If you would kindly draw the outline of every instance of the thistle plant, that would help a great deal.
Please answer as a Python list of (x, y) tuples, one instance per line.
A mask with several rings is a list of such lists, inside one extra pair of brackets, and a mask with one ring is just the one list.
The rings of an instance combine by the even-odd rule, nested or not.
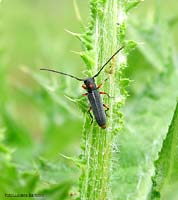
[[(49, 1), (38, 1), (37, 7), (35, 1), (30, 3), (26, 1), (3, 1), (0, 5), (1, 21), (0, 65), (1, 91), (0, 106), (0, 172), (0, 196), (5, 199), (6, 194), (39, 194), (50, 200), (71, 200), (77, 198), (81, 200), (154, 200), (163, 199), (178, 200), (178, 174), (178, 106), (176, 100), (178, 96), (177, 84), (178, 76), (176, 25), (177, 21), (177, 12), (169, 5), (159, 0), (155, 0), (151, 4), (143, 3), (141, 9), (136, 9), (134, 15), (128, 15), (129, 10), (141, 2), (137, 0), (90, 0), (90, 23), (83, 34), (71, 33), (80, 39), (84, 48), (80, 54), (86, 65), (85, 75), (79, 77), (92, 77), (101, 67), (121, 46), (125, 48), (112, 59), (96, 79), (98, 85), (106, 80), (101, 91), (107, 92), (112, 98), (103, 95), (103, 103), (107, 104), (110, 109), (107, 118), (107, 129), (101, 129), (95, 121), (90, 125), (91, 120), (87, 112), (88, 108), (86, 97), (75, 98), (81, 93), (76, 82), (65, 77), (61, 77), (40, 72), (39, 67), (46, 66), (78, 76), (77, 72), (73, 74), (72, 69), (77, 69), (77, 62), (66, 53), (69, 43), (72, 50), (73, 37), (70, 42), (67, 37), (60, 34), (61, 26), (69, 23), (72, 30), (75, 23), (71, 25), (73, 9), (67, 1), (63, 1), (63, 7), (67, 12), (57, 12), (61, 5), (60, 0), (53, 3)], [(81, 137), (81, 123), (84, 120), (80, 160), (70, 156), (77, 153), (79, 137)], [(130, 81), (125, 77), (127, 76), (134, 81), (129, 88), (130, 94), (129, 101), (124, 105), (127, 95), (126, 87)], [(82, 119), (77, 109), (68, 100), (77, 103), (85, 114), (84, 119)], [(135, 47), (135, 43), (130, 38), (140, 43), (135, 51), (127, 58), (128, 53)], [(80, 196), (75, 190), (80, 175), (79, 186)], [(75, 4), (78, 20), (82, 19)], [(73, 163), (80, 165), (80, 171)], [(62, 69), (62, 66), (69, 67), (71, 69)], [(84, 4), (82, 2), (81, 9), (85, 9)], [(125, 71), (128, 62), (129, 66)]]
[(79, 183), (80, 199), (85, 200), (90, 199), (94, 200), (107, 199), (111, 199), (111, 190), (112, 160), (112, 155), (115, 150), (113, 147), (114, 145), (114, 138), (118, 133), (122, 126), (123, 118), (120, 108), (124, 103), (127, 96), (127, 92), (125, 88), (129, 81), (127, 78), (123, 77), (123, 70), (127, 65), (127, 52), (136, 45), (133, 41), (126, 41), (126, 27), (127, 11), (136, 5), (139, 1), (132, 2), (124, 0), (90, 0), (90, 13), (91, 17), (89, 26), (85, 34), (79, 36), (79, 38), (83, 44), (84, 50), (81, 54), (88, 68), (88, 76), (90, 76), (99, 70), (100, 68), (113, 53), (122, 46), (124, 46), (124, 50), (117, 55), (109, 64), (105, 71), (97, 79), (98, 84), (104, 81), (103, 80), (108, 79), (103, 88), (112, 98), (104, 98), (103, 100), (110, 107), (108, 114), (107, 127), (104, 131), (94, 122), (91, 126), (90, 119), (86, 113), (82, 136), (82, 143), (81, 147), (82, 151), (80, 158), (83, 164), (82, 167), (82, 172)]

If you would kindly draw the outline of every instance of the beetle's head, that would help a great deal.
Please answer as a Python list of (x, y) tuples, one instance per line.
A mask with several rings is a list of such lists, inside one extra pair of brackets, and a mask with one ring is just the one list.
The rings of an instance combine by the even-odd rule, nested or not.
[(88, 78), (84, 80), (84, 84), (85, 84), (88, 91), (92, 91), (92, 90), (96, 89), (96, 86), (94, 78)]

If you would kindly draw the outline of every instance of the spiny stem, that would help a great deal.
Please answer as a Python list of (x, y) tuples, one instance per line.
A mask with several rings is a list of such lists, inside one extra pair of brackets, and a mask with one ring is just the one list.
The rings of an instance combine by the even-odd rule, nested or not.
[[(109, 75), (109, 81), (104, 88), (113, 98), (105, 99), (110, 108), (109, 115), (107, 122), (107, 129), (103, 130), (95, 123), (90, 125), (89, 119), (86, 115), (83, 133), (83, 140), (82, 149), (83, 151), (81, 157), (84, 164), (79, 186), (80, 192), (80, 200), (101, 200), (112, 199), (111, 194), (112, 159), (112, 145), (114, 141), (114, 137), (121, 125), (121, 121), (119, 108), (124, 101), (125, 97), (121, 92), (119, 84), (121, 75), (122, 68), (126, 66), (126, 57), (123, 52), (113, 58), (107, 68), (107, 73), (102, 72), (98, 78), (98, 82), (106, 79)], [(125, 24), (126, 16), (124, 4), (126, 0), (90, 0), (91, 8), (91, 21), (89, 34), (93, 48), (95, 64), (95, 67), (91, 68), (93, 74), (95, 74), (98, 70), (114, 52), (122, 46), (125, 40)]]

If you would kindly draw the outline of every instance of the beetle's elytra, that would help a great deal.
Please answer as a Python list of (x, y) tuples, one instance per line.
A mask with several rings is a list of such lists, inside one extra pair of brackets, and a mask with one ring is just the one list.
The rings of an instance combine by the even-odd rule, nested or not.
[(68, 74), (58, 71), (50, 69), (42, 68), (39, 70), (44, 70), (61, 74), (62, 75), (68, 76), (75, 79), (79, 81), (83, 81), (85, 85), (81, 86), (88, 91), (83, 95), (87, 96), (90, 103), (90, 107), (89, 111), (88, 111), (92, 119), (92, 123), (93, 121), (93, 117), (90, 112), (91, 109), (92, 111), (96, 121), (101, 128), (105, 129), (106, 127), (106, 115), (104, 107), (105, 109), (106, 107), (106, 112), (109, 108), (106, 105), (102, 103), (101, 96), (101, 94), (108, 94), (104, 92), (99, 92), (99, 90), (97, 90), (101, 87), (102, 83), (98, 86), (96, 86), (95, 81), (95, 79), (109, 62), (112, 60), (115, 55), (121, 51), (124, 47), (123, 45), (122, 47), (115, 52), (107, 61), (96, 74), (92, 77), (91, 77), (84, 79), (79, 78), (72, 75)]
[(93, 78), (89, 78), (85, 80), (84, 79), (84, 83), (86, 87), (88, 100), (89, 100), (91, 107), (92, 110), (95, 118), (99, 126), (103, 128), (106, 128), (106, 116), (105, 112), (101, 99), (100, 94), (97, 87), (95, 83), (95, 79)]

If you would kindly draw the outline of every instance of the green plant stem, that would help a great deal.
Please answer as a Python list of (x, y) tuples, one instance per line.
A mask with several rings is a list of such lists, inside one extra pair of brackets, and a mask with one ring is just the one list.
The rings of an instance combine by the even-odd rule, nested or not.
[[(120, 128), (122, 123), (121, 115), (119, 109), (125, 98), (121, 91), (119, 84), (121, 76), (121, 69), (126, 66), (126, 57), (122, 51), (113, 59), (106, 69), (107, 73), (102, 72), (98, 78), (97, 82), (99, 83), (106, 78), (109, 77), (109, 81), (104, 85), (103, 90), (107, 91), (110, 95), (114, 97), (106, 100), (110, 108), (107, 123), (107, 128), (104, 130), (99, 127), (95, 121), (93, 125), (90, 125), (90, 119), (86, 115), (83, 132), (82, 157), (82, 161), (84, 162), (84, 166), (82, 169), (82, 174), (80, 180), (80, 200), (100, 200), (111, 199), (111, 186), (112, 164), (112, 158), (114, 137)], [(125, 38), (125, 25), (126, 15), (124, 6), (125, 0), (91, 0), (91, 13), (92, 17), (91, 21), (91, 38), (94, 53), (95, 67), (91, 68), (92, 74), (96, 73), (103, 64), (117, 49), (123, 45)]]

